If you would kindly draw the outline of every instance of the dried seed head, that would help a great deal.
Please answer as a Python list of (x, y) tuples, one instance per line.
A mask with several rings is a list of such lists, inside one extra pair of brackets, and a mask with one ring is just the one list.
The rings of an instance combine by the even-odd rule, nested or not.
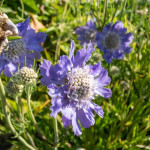
[(7, 93), (11, 96), (18, 96), (22, 95), (22, 94), (24, 87), (23, 85), (18, 84), (13, 81), (9, 81), (7, 84), (6, 89)]
[[(6, 38), (1, 39), (0, 37), (0, 55), (1, 53), (5, 48), (6, 50), (6, 48), (8, 44), (8, 39)], [(1, 29), (0, 31), (0, 36), (1, 34)]]
[(22, 84), (27, 85), (34, 84), (35, 83), (37, 78), (37, 74), (32, 68), (24, 67), (18, 72), (17, 76), (16, 76), (18, 81)]
[(8, 41), (7, 37), (10, 36), (16, 36), (18, 34), (18, 30), (15, 24), (9, 19), (7, 15), (2, 13), (1, 11), (0, 14), (0, 55), (6, 45), (8, 44)]
[(12, 36), (14, 36), (18, 34), (18, 30), (15, 24), (9, 19), (7, 15), (2, 13), (1, 11), (0, 14), (0, 26), (3, 31), (5, 31), (9, 30), (10, 31)]

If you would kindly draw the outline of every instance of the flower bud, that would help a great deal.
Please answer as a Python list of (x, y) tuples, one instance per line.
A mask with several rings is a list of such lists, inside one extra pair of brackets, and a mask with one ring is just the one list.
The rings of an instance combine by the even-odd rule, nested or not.
[(13, 81), (10, 81), (7, 83), (6, 90), (8, 94), (8, 95), (13, 96), (18, 96), (22, 95), (22, 94), (24, 87), (23, 85), (19, 84), (17, 84), (17, 83)]
[(2, 13), (1, 11), (0, 14), (0, 26), (3, 31), (7, 31), (11, 32), (12, 37), (13, 36), (16, 36), (18, 34), (18, 30), (15, 24), (9, 19), (7, 15)]
[(120, 87), (124, 90), (127, 90), (129, 87), (129, 83), (125, 81), (121, 81), (120, 83)]
[(25, 67), (24, 67), (17, 73), (17, 77), (16, 75), (18, 81), (22, 84), (27, 85), (34, 84), (36, 81), (37, 77), (38, 77), (36, 72), (31, 68)]
[(118, 77), (120, 72), (120, 69), (118, 67), (114, 66), (113, 65), (110, 69), (110, 74), (115, 77)]

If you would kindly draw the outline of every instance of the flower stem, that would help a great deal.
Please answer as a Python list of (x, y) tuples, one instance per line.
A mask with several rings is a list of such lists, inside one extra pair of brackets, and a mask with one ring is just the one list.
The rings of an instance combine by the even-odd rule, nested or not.
[(4, 0), (2, 0), (0, 6), (1, 7), (2, 7)]
[[(25, 132), (29, 140), (33, 147), (36, 147), (33, 139), (30, 134), (29, 134), (25, 128), (24, 122), (25, 123), (24, 119), (24, 115), (23, 110), (21, 98), (19, 96), (19, 101), (18, 99), (18, 95), (15, 99), (16, 101), (17, 107), (21, 121), (22, 122), (24, 126)], [(19, 107), (20, 105), (20, 109)]]
[(57, 144), (59, 140), (58, 133), (57, 119), (58, 118), (54, 118), (53, 120), (54, 130), (54, 139), (55, 137), (54, 142), (54, 150), (57, 150)]
[(101, 25), (100, 20), (101, 22), (100, 15), (99, 2), (99, 0), (97, 0), (97, 11), (98, 17), (97, 15), (99, 27), (100, 29)]
[(125, 8), (127, 0), (124, 0), (123, 6), (121, 12), (119, 20), (120, 19), (121, 20), (123, 12)]
[(25, 138), (23, 138), (19, 135), (18, 134), (14, 127), (13, 126), (11, 122), (10, 115), (10, 114), (7, 110), (6, 98), (5, 93), (4, 87), (2, 82), (1, 79), (0, 77), (0, 93), (2, 105), (4, 116), (5, 114), (6, 121), (12, 133), (16, 136), (17, 136), (17, 137), (21, 143), (22, 142), (28, 149), (32, 150), (36, 150), (23, 139)]
[(20, 96), (19, 98), (18, 105), (19, 105), (21, 110), (20, 111), (21, 118), (23, 123), (24, 123), (24, 117), (23, 106), (22, 101)]
[(104, 13), (104, 19), (102, 27), (102, 30), (104, 26), (106, 21), (107, 11), (107, 5), (108, 1), (106, 0), (105, 0), (104, 5), (104, 10), (103, 15)]
[(115, 5), (116, 5), (116, 7), (115, 11), (111, 20), (111, 23), (113, 21), (116, 15), (120, 1), (121, 0), (117, 1)]
[(31, 90), (29, 86), (27, 89), (27, 94), (26, 92), (27, 96), (27, 102), (29, 110), (29, 113), (36, 128), (36, 130), (42, 140), (47, 142), (48, 144), (52, 146), (53, 144), (50, 143), (42, 133), (36, 122), (35, 118), (32, 111), (30, 102), (31, 94)]
[(22, 0), (20, 0), (21, 5), (22, 9), (22, 14), (21, 16), (24, 20), (24, 5)]

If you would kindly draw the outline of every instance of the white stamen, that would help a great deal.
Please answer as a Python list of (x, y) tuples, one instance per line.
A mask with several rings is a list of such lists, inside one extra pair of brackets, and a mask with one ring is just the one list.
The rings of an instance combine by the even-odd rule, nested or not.
[(72, 72), (69, 72), (67, 77), (68, 81), (68, 86), (70, 93), (69, 92), (68, 97), (72, 100), (81, 102), (85, 102), (92, 99), (94, 94), (95, 85), (94, 76), (93, 76), (89, 73), (89, 69), (87, 68), (77, 68), (79, 67), (72, 69)]

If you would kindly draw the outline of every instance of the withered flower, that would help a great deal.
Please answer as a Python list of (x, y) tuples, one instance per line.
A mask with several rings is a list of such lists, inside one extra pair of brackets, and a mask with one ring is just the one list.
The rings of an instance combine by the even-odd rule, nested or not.
[(18, 30), (15, 24), (9, 19), (7, 15), (2, 13), (1, 11), (0, 14), (0, 55), (4, 47), (6, 47), (6, 46), (8, 42), (8, 41), (7, 37), (10, 36), (16, 36), (18, 34)]

